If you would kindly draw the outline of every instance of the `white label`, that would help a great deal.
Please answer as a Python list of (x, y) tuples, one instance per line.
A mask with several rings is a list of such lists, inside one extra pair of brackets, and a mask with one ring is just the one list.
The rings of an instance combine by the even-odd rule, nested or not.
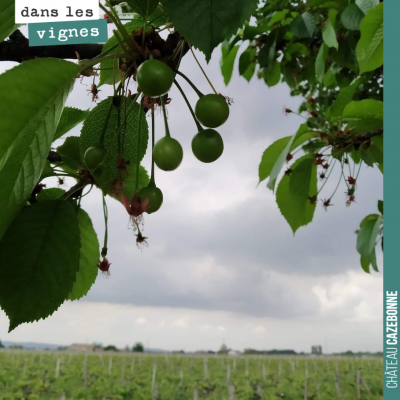
[(67, 0), (66, 2), (54, 0), (15, 0), (15, 24), (21, 24), (43, 22), (64, 21), (99, 20), (99, 4), (98, 0)]

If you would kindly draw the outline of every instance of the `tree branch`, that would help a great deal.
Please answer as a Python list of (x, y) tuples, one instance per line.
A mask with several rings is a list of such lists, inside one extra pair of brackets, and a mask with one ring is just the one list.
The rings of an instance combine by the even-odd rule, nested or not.
[(29, 40), (17, 29), (9, 38), (9, 39), (0, 43), (0, 61), (9, 61), (20, 62), (36, 58), (49, 57), (63, 59), (77, 59), (75, 52), (79, 53), (81, 59), (92, 59), (101, 53), (103, 45), (101, 44), (82, 44), (68, 45), (46, 46), (41, 46), (29, 47)]

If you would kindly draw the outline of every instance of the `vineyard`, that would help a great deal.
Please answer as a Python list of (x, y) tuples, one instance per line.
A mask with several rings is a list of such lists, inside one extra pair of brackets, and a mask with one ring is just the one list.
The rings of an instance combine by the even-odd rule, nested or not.
[(297, 399), (320, 400), (341, 399), (346, 400), (361, 399), (365, 400), (382, 399), (382, 359), (335, 358), (265, 357), (244, 357), (165, 355), (102, 353), (79, 354), (55, 352), (1, 351), (0, 356), (0, 400), (32, 399), (49, 400), (96, 399), (118, 400), (123, 399), (146, 400), (196, 400), (205, 399), (220, 400)]

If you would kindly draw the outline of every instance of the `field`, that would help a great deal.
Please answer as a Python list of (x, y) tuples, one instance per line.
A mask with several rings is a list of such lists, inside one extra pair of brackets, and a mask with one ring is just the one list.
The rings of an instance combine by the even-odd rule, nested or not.
[(63, 352), (34, 352), (10, 350), (0, 352), (0, 400), (34, 399), (47, 400), (70, 400), (74, 399), (115, 400), (123, 399), (146, 400), (234, 400), (285, 399), (329, 400), (333, 399), (354, 400), (358, 399), (369, 400), (382, 399), (382, 359), (329, 358), (271, 357), (244, 357), (161, 355), (144, 354), (140, 355), (109, 353), (76, 354)]

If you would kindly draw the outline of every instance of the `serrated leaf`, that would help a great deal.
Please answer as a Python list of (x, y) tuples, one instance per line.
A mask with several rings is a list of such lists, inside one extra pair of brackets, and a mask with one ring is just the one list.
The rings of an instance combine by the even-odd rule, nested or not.
[(0, 109), (8, 111), (0, 113), (0, 188), (0, 239), (3, 234), (13, 219), (24, 205), (38, 181), (42, 172), (66, 98), (73, 86), (74, 80), (80, 69), (76, 64), (62, 60), (54, 59), (37, 59), (33, 61), (25, 62), (0, 75), (0, 85), (2, 94), (0, 98)]
[(306, 155), (296, 161), (291, 168), (292, 172), (290, 176), (284, 175), (277, 188), (276, 199), (279, 209), (291, 227), (294, 234), (300, 226), (304, 226), (312, 221), (316, 206), (316, 203), (312, 204), (307, 197), (317, 195), (317, 168), (315, 165), (313, 155)]
[(77, 215), (69, 202), (56, 200), (39, 202), (24, 208), (8, 229), (0, 243), (0, 256), (3, 261), (0, 266), (1, 271), (0, 290), (0, 305), (10, 319), (9, 332), (24, 322), (32, 322), (47, 317), (57, 310), (67, 297), (74, 283), (76, 274), (79, 269), (79, 255), (80, 241)]
[(241, 28), (246, 20), (249, 20), (258, 3), (258, 0), (221, 0), (217, 1), (203, 0), (187, 0), (183, 2), (180, 0), (164, 0), (163, 5), (166, 12), (172, 22), (181, 35), (185, 37), (192, 45), (200, 50), (205, 54), (207, 62), (210, 60), (213, 49), (225, 40), (235, 34), (239, 28)]
[(349, 29), (350, 30), (359, 30), (361, 22), (365, 15), (361, 9), (355, 4), (349, 4), (344, 10), (341, 15), (341, 21), (345, 28)]
[(328, 20), (326, 24), (322, 29), (322, 35), (324, 43), (329, 47), (332, 47), (338, 50), (338, 43), (335, 30), (330, 20)]
[(0, 12), (0, 43), (2, 42), (16, 30), (22, 24), (15, 24), (15, 0), (2, 0)]
[(225, 85), (228, 85), (231, 79), (233, 72), (234, 64), (236, 57), (238, 51), (240, 46), (236, 44), (230, 51), (226, 56), (222, 56), (221, 61), (221, 72), (224, 78), (224, 81)]
[(79, 270), (76, 275), (76, 280), (68, 296), (68, 300), (78, 300), (87, 294), (97, 277), (98, 273), (98, 269), (97, 265), (100, 258), (99, 244), (97, 236), (89, 216), (83, 209), (79, 208), (77, 211), (77, 215), (80, 239), (80, 253)]
[(374, 219), (370, 218), (360, 226), (360, 229), (358, 233), (357, 240), (357, 250), (361, 256), (369, 257), (375, 248), (375, 244), (382, 221), (382, 217), (378, 215), (378, 217)]
[(383, 3), (381, 3), (370, 10), (361, 23), (361, 37), (356, 48), (356, 54), (360, 69), (360, 74), (365, 72), (372, 71), (382, 66), (383, 62)]
[(80, 152), (80, 137), (68, 137), (61, 146), (57, 147), (57, 153), (61, 154), (63, 164), (64, 164), (72, 170), (77, 172), (83, 164), (83, 159)]
[(380, 1), (378, 0), (356, 0), (355, 3), (362, 11), (365, 14), (367, 14), (370, 10), (371, 9), (378, 5)]
[(290, 31), (296, 36), (300, 38), (310, 38), (313, 36), (316, 26), (316, 18), (312, 13), (308, 12), (304, 12), (304, 13), (296, 17), (293, 21), (290, 26)]
[[(123, 176), (124, 181), (132, 173), (138, 159), (141, 161), (146, 151), (148, 142), (148, 125), (144, 114), (142, 112), (140, 132), (141, 136), (140, 141), (140, 147), (137, 152), (139, 104), (125, 98), (119, 110), (112, 105), (112, 97), (109, 97), (101, 102), (90, 112), (83, 125), (80, 139), (81, 145), (80, 149), (82, 158), (89, 146), (98, 146), (100, 141), (110, 107), (111, 105), (111, 110), (104, 136), (104, 141), (103, 145), (107, 152), (105, 163), (100, 174), (96, 174), (96, 183), (100, 186), (104, 193), (109, 193), (112, 183)], [(118, 168), (119, 150), (119, 144), (121, 142), (122, 156), (127, 166), (127, 172)], [(118, 114), (121, 128), (118, 135), (117, 127), (118, 119)], [(130, 109), (126, 116), (126, 123), (125, 120), (125, 109)], [(90, 171), (94, 174), (96, 171)]]
[(354, 127), (354, 132), (360, 133), (375, 130), (383, 127), (383, 102), (372, 99), (367, 99), (359, 101), (352, 101), (344, 108), (342, 116), (344, 121), (347, 122), (349, 127)]
[(60, 188), (50, 188), (48, 189), (42, 189), (38, 194), (36, 197), (37, 201), (58, 200), (65, 192), (66, 191)]
[(315, 71), (318, 82), (322, 83), (323, 79), (325, 75), (325, 65), (328, 54), (329, 48), (323, 43), (320, 48), (316, 58), (315, 67)]
[(361, 79), (358, 78), (349, 86), (341, 89), (336, 99), (330, 108), (330, 112), (331, 116), (336, 117), (341, 117), (346, 105), (352, 101), (353, 97), (361, 82)]
[(76, 108), (70, 107), (65, 107), (62, 112), (60, 120), (58, 124), (57, 129), (54, 135), (53, 141), (59, 138), (68, 132), (84, 120), (89, 114), (90, 110), (81, 110)]
[(152, 14), (153, 14), (157, 7), (160, 1), (156, 0), (127, 0), (128, 5), (132, 8), (134, 12), (140, 15), (144, 18), (146, 19)]

